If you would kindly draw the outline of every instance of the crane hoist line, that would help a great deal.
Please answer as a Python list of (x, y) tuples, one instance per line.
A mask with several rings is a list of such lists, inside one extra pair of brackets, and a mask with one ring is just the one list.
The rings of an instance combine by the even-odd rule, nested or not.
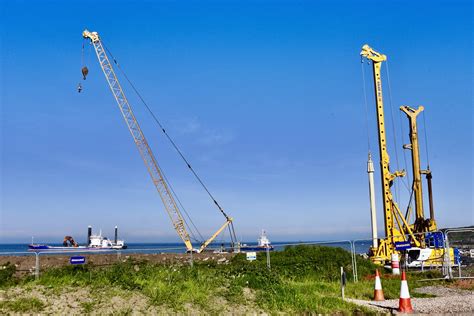
[[(201, 244), (199, 248), (194, 248), (183, 217), (170, 187), (142, 131), (122, 88), (107, 54), (106, 50), (97, 32), (91, 32), (85, 29), (82, 34), (84, 39), (88, 39), (94, 47), (99, 63), (114, 97), (141, 156), (145, 164), (153, 182), (159, 194), (172, 223), (178, 235), (182, 240), (188, 252), (201, 252), (220, 234), (227, 228), (229, 228), (233, 248), (237, 241), (233, 225), (233, 219), (226, 214), (194, 171), (175, 144), (155, 117), (154, 118), (160, 126), (169, 140), (209, 195), (226, 219), (225, 223), (209, 238)], [(141, 96), (139, 95), (140, 99), (146, 105)], [(134, 86), (131, 87), (138, 93)]]

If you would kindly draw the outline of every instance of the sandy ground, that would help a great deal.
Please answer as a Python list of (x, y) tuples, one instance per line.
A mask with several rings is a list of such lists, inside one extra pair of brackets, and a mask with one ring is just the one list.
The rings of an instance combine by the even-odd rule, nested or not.
[[(210, 305), (207, 311), (203, 312), (202, 308), (187, 304), (178, 312), (166, 306), (157, 306), (150, 303), (148, 297), (137, 292), (126, 291), (115, 288), (108, 288), (99, 293), (87, 287), (82, 288), (72, 287), (63, 287), (61, 291), (43, 286), (37, 285), (29, 287), (16, 287), (5, 290), (0, 290), (0, 302), (5, 301), (14, 300), (20, 298), (35, 298), (40, 300), (44, 305), (43, 309), (32, 314), (75, 315), (91, 314), (96, 315), (157, 315), (180, 314), (193, 315), (202, 314), (265, 315), (265, 313), (257, 308), (252, 302), (253, 299), (251, 290), (244, 291), (245, 300), (248, 305), (241, 305), (231, 304), (221, 297), (216, 298)], [(0, 314), (11, 314), (11, 310), (0, 308)]]
[[(435, 295), (437, 296), (434, 298), (411, 298), (412, 306), (416, 314), (463, 314), (470, 315), (474, 314), (474, 291), (453, 288), (449, 288), (441, 286), (430, 286), (416, 289), (417, 292)], [(348, 299), (349, 301), (369, 308), (377, 312), (384, 313), (396, 313), (399, 305), (399, 300), (397, 299), (388, 300), (381, 302), (359, 300), (357, 299)]]

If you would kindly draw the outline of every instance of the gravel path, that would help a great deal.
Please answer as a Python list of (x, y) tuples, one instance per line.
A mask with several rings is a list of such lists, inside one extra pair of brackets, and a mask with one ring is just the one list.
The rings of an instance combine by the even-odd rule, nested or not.
[[(438, 296), (435, 298), (411, 298), (411, 302), (415, 313), (422, 314), (474, 314), (474, 291), (463, 290), (448, 288), (440, 286), (430, 286), (417, 289), (416, 292), (430, 294)], [(397, 313), (399, 301), (398, 299), (387, 300), (382, 302), (368, 301), (356, 299), (347, 299), (352, 302), (370, 308), (377, 312), (388, 313), (386, 312)]]

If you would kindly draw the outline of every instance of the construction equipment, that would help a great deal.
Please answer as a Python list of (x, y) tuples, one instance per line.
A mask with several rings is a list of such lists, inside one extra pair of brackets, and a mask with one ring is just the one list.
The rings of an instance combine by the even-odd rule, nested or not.
[(86, 78), (88, 74), (88, 69), (85, 65), (81, 70), (83, 76), (83, 80), (86, 80)]
[(63, 242), (63, 246), (66, 247), (78, 247), (78, 245), (75, 241), (72, 236), (65, 236)]
[[(199, 248), (195, 249), (192, 244), (189, 233), (186, 228), (184, 219), (167, 182), (141, 129), (134, 115), (131, 107), (118, 80), (113, 67), (110, 61), (103, 44), (97, 32), (91, 32), (84, 30), (82, 35), (84, 39), (89, 39), (95, 50), (98, 60), (114, 97), (137, 147), (168, 214), (172, 222), (174, 228), (184, 243), (188, 252), (202, 252), (224, 229), (228, 227), (231, 235), (232, 244), (237, 241), (233, 225), (233, 219), (226, 214), (219, 205), (220, 210), (226, 219), (225, 223), (208, 239), (201, 244)], [(214, 204), (218, 205), (215, 199)], [(187, 166), (191, 169), (190, 165)]]
[[(415, 200), (416, 217), (414, 223), (409, 223), (411, 209), (404, 215), (394, 200), (391, 188), (396, 178), (405, 176), (405, 170), (390, 172), (390, 159), (387, 148), (382, 87), (381, 66), (387, 57), (364, 44), (360, 53), (361, 57), (365, 58), (372, 63), (378, 133), (378, 141), (380, 158), (381, 178), (385, 232), (386, 238), (378, 239), (376, 235), (376, 225), (374, 217), (375, 207), (373, 199), (373, 190), (370, 190), (372, 217), (372, 226), (374, 241), (369, 251), (370, 258), (374, 263), (384, 264), (389, 262), (392, 254), (398, 254), (403, 243), (408, 244), (407, 248), (409, 260), (415, 265), (425, 262), (429, 265), (435, 265), (441, 263), (444, 254), (443, 237), (439, 235), (434, 217), (431, 187), (431, 170), (421, 170), (416, 117), (423, 109), (422, 105), (416, 110), (404, 105), (400, 108), (408, 117), (410, 124), (410, 144), (403, 147), (412, 151), (412, 170), (414, 178), (412, 190)], [(426, 174), (429, 188), (430, 218), (426, 220), (424, 214), (421, 175)], [(374, 184), (370, 177), (373, 172), (373, 166), (369, 153), (369, 163), (368, 167), (369, 177), (369, 186)], [(453, 249), (448, 249), (449, 255), (453, 261)], [(434, 238), (436, 246), (429, 247)]]
[[(410, 128), (410, 144), (403, 145), (403, 148), (411, 151), (412, 160), (413, 186), (413, 192), (415, 204), (415, 211), (416, 217), (414, 225), (415, 232), (433, 232), (437, 230), (437, 226), (434, 217), (433, 200), (432, 196), (431, 183), (432, 176), (428, 166), (428, 170), (421, 170), (421, 166), (419, 150), (418, 131), (416, 118), (425, 109), (422, 105), (416, 110), (408, 106), (403, 106), (399, 109), (406, 114), (409, 120)], [(423, 204), (422, 184), (421, 177), (422, 173), (426, 175), (428, 186), (428, 191), (430, 207), (430, 218), (425, 220)]]

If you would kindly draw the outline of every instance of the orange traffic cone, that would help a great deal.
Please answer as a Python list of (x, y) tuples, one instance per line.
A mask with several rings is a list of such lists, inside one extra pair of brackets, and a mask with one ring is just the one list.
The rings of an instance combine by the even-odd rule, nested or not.
[(376, 269), (375, 280), (374, 299), (374, 301), (385, 301), (381, 283), (380, 276), (378, 269)]
[(403, 270), (401, 277), (401, 286), (399, 303), (399, 307), (398, 311), (404, 313), (412, 313), (413, 311), (410, 298), (409, 290), (406, 278), (406, 274)]

